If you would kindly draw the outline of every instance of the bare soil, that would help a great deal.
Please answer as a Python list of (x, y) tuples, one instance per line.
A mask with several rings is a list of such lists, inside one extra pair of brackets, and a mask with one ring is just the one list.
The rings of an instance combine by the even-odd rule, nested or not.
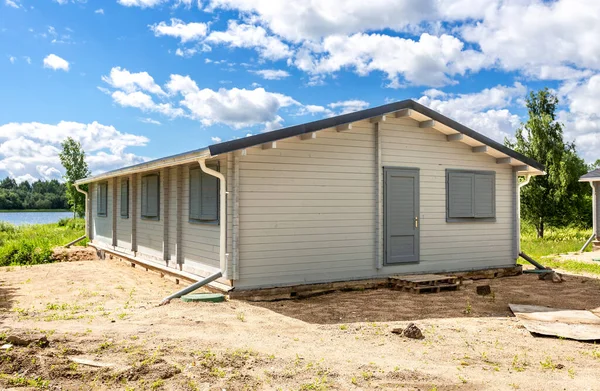
[[(172, 281), (117, 260), (97, 260), (59, 263), (26, 267), (0, 267), (0, 339), (5, 340), (9, 335), (46, 334), (50, 346), (17, 346), (0, 350), (0, 389), (123, 390), (362, 390), (381, 389), (430, 390), (600, 390), (600, 348), (594, 344), (556, 338), (536, 337), (527, 332), (510, 313), (508, 303), (543, 305), (573, 309), (590, 309), (600, 307), (600, 280), (569, 275), (561, 285), (539, 280), (533, 275), (478, 281), (457, 291), (420, 295), (385, 289), (334, 293), (302, 300), (253, 303), (238, 301), (219, 303), (186, 303), (176, 300), (167, 306), (157, 307), (162, 298), (182, 287)], [(426, 338), (414, 340), (391, 333), (392, 329), (405, 327), (410, 322), (416, 323)], [(490, 284), (493, 294), (485, 297), (475, 294), (476, 285)]]

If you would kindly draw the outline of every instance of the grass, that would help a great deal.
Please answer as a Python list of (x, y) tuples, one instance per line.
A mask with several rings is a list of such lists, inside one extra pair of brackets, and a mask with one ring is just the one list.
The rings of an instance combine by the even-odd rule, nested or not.
[[(522, 251), (547, 267), (559, 269), (569, 272), (576, 273), (587, 273), (600, 275), (600, 263), (596, 264), (582, 262), (571, 260), (557, 260), (548, 256), (558, 254), (562, 254), (579, 251), (592, 234), (592, 230), (569, 227), (563, 228), (547, 228), (543, 239), (538, 238), (534, 226), (523, 223), (521, 229), (521, 251)], [(524, 264), (528, 264), (520, 258), (519, 263)], [(588, 246), (588, 252), (592, 246)]]
[[(84, 223), (83, 219), (63, 219), (55, 224), (48, 224), (17, 226), (2, 222), (0, 222), (0, 266), (25, 265), (32, 265), (52, 262), (51, 256), (53, 247), (63, 245), (79, 237), (84, 235)], [(85, 245), (85, 240), (79, 243)]]

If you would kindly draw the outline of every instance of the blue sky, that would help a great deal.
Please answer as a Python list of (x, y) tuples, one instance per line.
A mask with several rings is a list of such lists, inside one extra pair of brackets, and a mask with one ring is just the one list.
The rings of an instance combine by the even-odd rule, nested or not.
[(576, 0), (539, 1), (527, 0), (371, 0), (291, 0), (284, 2), (253, 0), (0, 0), (0, 177), (8, 175), (21, 180), (37, 178), (60, 178), (62, 170), (57, 156), (61, 140), (70, 135), (82, 142), (94, 173), (189, 150), (238, 137), (409, 98), (418, 101), (497, 140), (512, 136), (526, 114), (522, 103), (528, 92), (548, 85), (561, 99), (559, 118), (564, 125), (566, 139), (574, 141), (587, 162), (600, 158), (600, 119), (596, 113), (600, 103), (600, 6), (596, 1)]

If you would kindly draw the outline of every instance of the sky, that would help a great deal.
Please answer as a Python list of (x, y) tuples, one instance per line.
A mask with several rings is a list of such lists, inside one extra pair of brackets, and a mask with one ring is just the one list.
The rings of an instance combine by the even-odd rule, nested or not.
[(93, 174), (249, 135), (406, 99), (415, 100), (500, 142), (512, 136), (526, 117), (525, 99), (530, 92), (548, 86), (560, 99), (558, 119), (564, 126), (565, 140), (574, 141), (581, 156), (589, 163), (600, 158), (600, 0), (284, 0), (0, 0), (0, 177), (10, 176), (18, 180), (61, 179), (63, 171), (58, 156), (61, 141), (70, 136), (81, 142)]

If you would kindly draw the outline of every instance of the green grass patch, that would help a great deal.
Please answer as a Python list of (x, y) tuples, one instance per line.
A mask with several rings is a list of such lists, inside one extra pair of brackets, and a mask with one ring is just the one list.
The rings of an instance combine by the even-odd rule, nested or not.
[[(84, 235), (84, 223), (83, 219), (64, 219), (56, 224), (48, 224), (17, 226), (2, 222), (0, 222), (0, 266), (25, 265), (32, 265), (52, 262), (51, 255), (54, 247), (63, 245)], [(85, 240), (79, 243), (84, 246), (88, 241)]]
[[(563, 270), (569, 272), (579, 274), (586, 273), (591, 274), (600, 275), (600, 262), (596, 264), (571, 260), (559, 260), (551, 258), (544, 258), (552, 255), (569, 253), (579, 251), (592, 234), (592, 229), (584, 229), (571, 227), (559, 228), (550, 227), (546, 230), (544, 238), (538, 238), (534, 226), (523, 223), (521, 229), (521, 250), (543, 265), (550, 268)], [(526, 261), (519, 259), (519, 264), (530, 265)], [(588, 252), (592, 246), (588, 246)]]
[(537, 238), (537, 234), (535, 228), (531, 225), (522, 222), (521, 231), (521, 251), (541, 262), (541, 257), (557, 254), (561, 254), (579, 251), (585, 242), (588, 240), (592, 233), (592, 229), (585, 229), (569, 227), (565, 228), (558, 228), (550, 227), (545, 230), (544, 238)]

